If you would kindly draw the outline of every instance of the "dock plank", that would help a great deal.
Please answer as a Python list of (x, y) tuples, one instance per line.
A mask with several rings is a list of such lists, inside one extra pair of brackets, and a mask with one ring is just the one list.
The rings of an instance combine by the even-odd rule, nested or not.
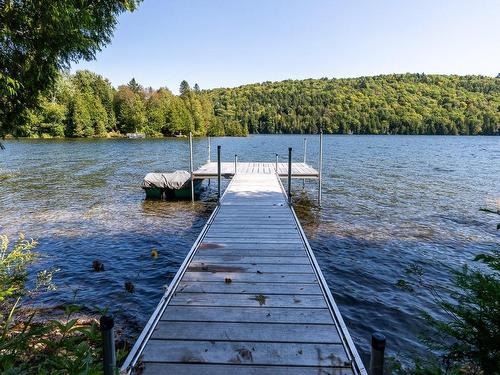
[(273, 273), (261, 272), (257, 273), (227, 272), (211, 273), (213, 272), (201, 272), (187, 271), (182, 280), (185, 281), (197, 281), (201, 282), (220, 281), (224, 281), (227, 277), (233, 281), (245, 282), (288, 283), (292, 282), (301, 283), (317, 283), (316, 275), (311, 273)]
[(328, 308), (322, 295), (306, 295), (308, 296), (296, 295), (254, 294), (255, 295), (239, 294), (205, 293), (183, 293), (181, 292), (173, 296), (169, 304), (176, 305), (216, 306), (251, 307), (257, 307), (264, 306), (268, 307), (305, 308)]
[(222, 248), (204, 249), (203, 251), (199, 251), (197, 256), (201, 257), (204, 256), (237, 256), (260, 257), (277, 257), (281, 259), (288, 258), (303, 257), (307, 255), (305, 251), (299, 249), (295, 250), (283, 249), (250, 249), (228, 248), (220, 247)]
[(332, 343), (341, 344), (341, 340), (336, 329), (335, 325), (311, 325), (299, 323), (291, 323), (287, 324), (277, 323), (250, 323), (244, 321), (235, 323), (221, 322), (160, 322), (152, 335), (152, 339), (175, 340), (206, 341), (240, 341), (294, 343), (323, 343), (327, 344)]
[(328, 309), (321, 309), (299, 308), (291, 309), (285, 308), (253, 307), (216, 307), (212, 306), (208, 307), (198, 306), (179, 306), (169, 305), (160, 320), (171, 321), (191, 321), (214, 322), (238, 322), (245, 321), (251, 323), (300, 323), (312, 325), (313, 324), (334, 324), (333, 320)]
[(250, 342), (243, 341), (239, 342), (163, 340), (150, 339), (145, 348), (143, 358), (143, 362), (190, 363), (197, 363), (230, 364), (275, 365), (338, 367), (347, 367), (351, 364), (341, 344), (318, 344), (296, 343), (272, 343)]
[(307, 256), (298, 257), (266, 256), (261, 255), (255, 256), (247, 256), (247, 254), (242, 252), (238, 254), (231, 253), (226, 255), (220, 255), (208, 254), (204, 251), (203, 255), (196, 256), (193, 260), (195, 262), (208, 264), (212, 264), (217, 262), (227, 264), (239, 263), (244, 264), (298, 264), (307, 265), (311, 262)]
[(192, 261), (187, 270), (191, 272), (224, 273), (228, 272), (241, 273), (248, 273), (252, 274), (261, 273), (275, 273), (282, 274), (286, 273), (305, 274), (314, 274), (313, 269), (310, 264), (303, 265), (301, 264), (248, 264), (240, 263), (226, 264), (223, 262), (216, 262), (212, 263), (208, 262), (200, 262)]
[(240, 294), (260, 294), (264, 295), (275, 294), (307, 295), (314, 294), (321, 295), (322, 293), (321, 289), (315, 284), (293, 283), (268, 283), (236, 282), (194, 282), (182, 281), (177, 289), (179, 292), (188, 293), (217, 293)]
[(173, 364), (171, 363), (148, 363), (144, 368), (142, 374), (147, 375), (169, 374), (184, 375), (200, 374), (207, 375), (233, 374), (238, 375), (353, 375), (352, 369), (348, 368), (339, 368), (323, 367), (318, 370), (318, 367), (286, 366), (266, 366), (244, 365), (235, 364), (223, 365), (219, 365), (192, 363)]

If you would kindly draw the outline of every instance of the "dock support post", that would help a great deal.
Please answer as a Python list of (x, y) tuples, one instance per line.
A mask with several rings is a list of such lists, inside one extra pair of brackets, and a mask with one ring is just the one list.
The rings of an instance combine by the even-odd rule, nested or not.
[(208, 144), (207, 148), (208, 150), (208, 154), (207, 163), (210, 163), (211, 161), (211, 143), (210, 136), (208, 136)]
[(276, 161), (275, 168), (276, 174), (278, 174), (279, 177), (278, 169), (278, 166), (279, 156), (276, 152)]
[(307, 157), (307, 138), (304, 138), (304, 151), (303, 162), (306, 163)]
[(322, 174), (323, 154), (323, 132), (321, 128), (320, 132), (319, 137), (320, 135), (319, 142), (319, 162), (318, 189), (318, 204), (321, 208), (322, 198)]
[[(304, 150), (303, 163), (306, 164), (307, 156), (307, 138), (304, 138)], [(306, 179), (304, 177), (303, 182), (303, 191), (305, 188)]]
[(236, 154), (235, 153), (234, 169), (234, 174), (238, 173), (237, 172), (238, 159), (238, 155)]
[(192, 136), (192, 132), (190, 132), (189, 135), (190, 158), (190, 165), (191, 185), (191, 193), (192, 203), (194, 203), (195, 199), (194, 185), (193, 172), (193, 149)]
[(116, 372), (116, 357), (114, 335), (114, 322), (113, 317), (105, 315), (100, 317), (100, 328), (102, 337), (103, 353), (103, 369), (104, 375), (114, 375)]
[(217, 200), (218, 204), (220, 202), (221, 194), (221, 147), (219, 144), (217, 147), (217, 171), (218, 185), (217, 190), (218, 188), (217, 196)]
[(288, 187), (287, 185), (288, 193), (288, 202), (290, 206), (292, 203), (291, 191), (292, 163), (292, 149), (290, 146), (288, 149)]
[(371, 348), (370, 371), (370, 375), (383, 375), (384, 369), (384, 355), (386, 340), (385, 336), (379, 332), (372, 333)]

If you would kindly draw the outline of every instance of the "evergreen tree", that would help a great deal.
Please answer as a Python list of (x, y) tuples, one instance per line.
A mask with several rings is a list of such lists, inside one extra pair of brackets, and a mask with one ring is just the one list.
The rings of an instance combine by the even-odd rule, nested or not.
[(142, 131), (142, 129), (146, 122), (146, 109), (145, 104), (141, 95), (135, 92), (128, 86), (120, 86), (115, 96), (114, 102), (118, 128), (121, 133), (133, 133)]
[(135, 78), (132, 78), (127, 85), (135, 94), (143, 95), (144, 94), (144, 90), (142, 86), (136, 82)]
[(180, 90), (179, 88), (180, 95), (181, 97), (186, 98), (190, 95), (191, 91), (190, 85), (189, 84), (186, 80), (183, 80), (180, 85)]
[(169, 135), (173, 134), (173, 130), (169, 128), (168, 117), (170, 113), (174, 97), (170, 91), (166, 88), (162, 88), (152, 93), (148, 99), (147, 106), (147, 114), (148, 118), (147, 125), (145, 129), (145, 134), (152, 136), (157, 136), (162, 134)]

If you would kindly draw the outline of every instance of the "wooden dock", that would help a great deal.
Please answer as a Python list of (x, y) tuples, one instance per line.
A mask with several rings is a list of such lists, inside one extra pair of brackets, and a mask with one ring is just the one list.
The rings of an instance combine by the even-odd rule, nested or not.
[[(277, 169), (279, 177), (288, 177), (288, 163), (253, 162), (240, 162), (236, 163), (228, 162), (223, 162), (221, 165), (221, 174), (225, 177), (232, 177), (236, 172), (240, 174), (275, 174)], [(292, 178), (311, 179), (317, 179), (319, 176), (319, 172), (315, 169), (306, 163), (292, 163)], [(218, 174), (216, 162), (208, 162), (193, 172), (193, 177), (196, 179), (201, 179), (216, 178)]]
[[(273, 163), (240, 163), (237, 171), (212, 214), (134, 346), (122, 368), (122, 373), (153, 374), (333, 374), (367, 374), (292, 207), (287, 204), (287, 197)], [(197, 176), (207, 178), (211, 167), (196, 172)], [(224, 163), (228, 174), (233, 163)]]

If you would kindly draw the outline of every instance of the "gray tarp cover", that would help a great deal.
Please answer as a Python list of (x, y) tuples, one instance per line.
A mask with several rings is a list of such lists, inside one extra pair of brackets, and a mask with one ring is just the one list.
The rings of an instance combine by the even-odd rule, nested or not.
[(172, 173), (148, 173), (145, 177), (143, 181), (142, 187), (144, 188), (153, 187), (175, 189), (180, 189), (186, 182), (190, 180), (190, 173), (186, 171), (179, 170)]

